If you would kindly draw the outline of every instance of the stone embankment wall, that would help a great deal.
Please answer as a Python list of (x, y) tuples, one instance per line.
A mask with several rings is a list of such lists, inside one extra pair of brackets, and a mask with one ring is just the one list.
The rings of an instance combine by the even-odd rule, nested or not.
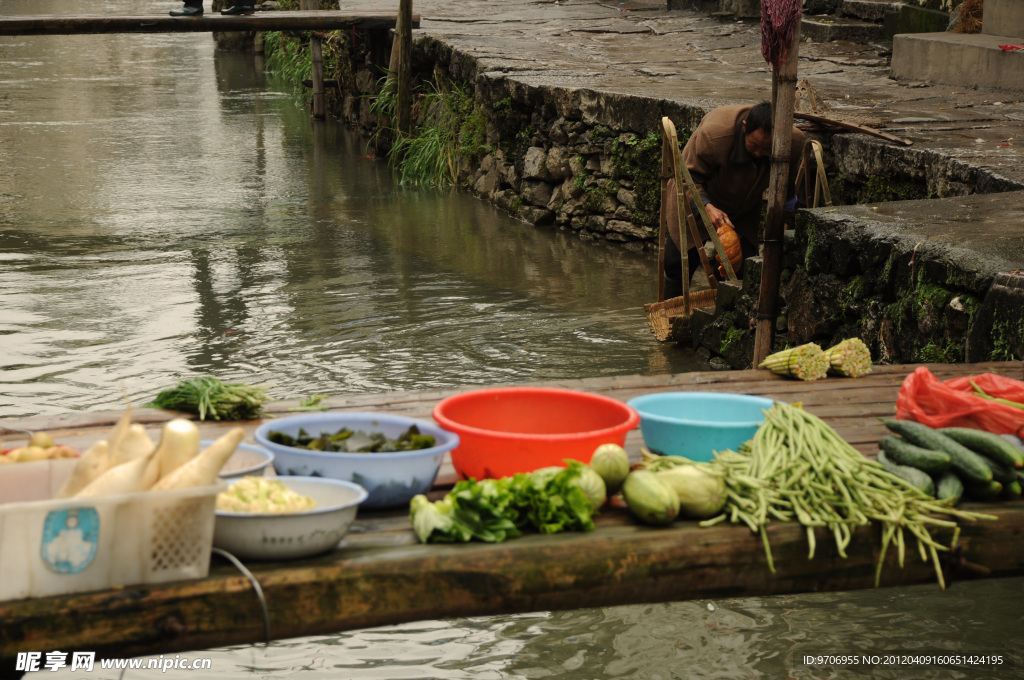
[[(414, 65), (419, 78), (462, 83), (471, 93), (485, 133), (482, 142), (460, 160), (458, 184), (531, 224), (571, 230), (583, 239), (600, 239), (656, 254), (660, 182), (661, 141), (657, 131), (662, 115), (671, 118), (683, 143), (706, 110), (696, 105), (576, 89), (525, 85), (500, 73), (479, 73), (475, 60), (428, 36), (416, 40)], [(891, 224), (861, 219), (838, 208), (800, 211), (795, 232), (788, 232), (776, 342), (777, 348), (814, 341), (825, 346), (846, 337), (859, 336), (868, 344), (876, 361), (896, 363), (1024, 358), (1024, 287), (1020, 275), (999, 278), (999, 272), (1015, 268), (997, 257), (986, 260), (923, 230), (894, 231)], [(864, 135), (815, 136), (824, 142), (830, 184), (838, 204), (909, 200), (1024, 189), (987, 169), (958, 162), (931, 151), (897, 147)], [(694, 345), (712, 368), (749, 368), (753, 344), (752, 320), (760, 276), (760, 261), (749, 261), (742, 284), (720, 286), (715, 310), (701, 310), (695, 320)], [(334, 114), (382, 142), (381, 121), (371, 108), (380, 73), (371, 54), (357, 54), (333, 107)]]

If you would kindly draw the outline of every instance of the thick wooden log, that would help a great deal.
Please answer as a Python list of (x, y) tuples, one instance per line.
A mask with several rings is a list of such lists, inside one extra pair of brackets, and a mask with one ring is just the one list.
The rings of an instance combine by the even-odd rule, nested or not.
[[(879, 529), (869, 526), (856, 531), (845, 559), (839, 557), (830, 538), (819, 534), (817, 556), (808, 561), (804, 528), (792, 523), (771, 525), (769, 535), (777, 573), (769, 572), (761, 540), (743, 526), (698, 527), (695, 522), (680, 522), (662, 529), (634, 524), (624, 509), (606, 510), (595, 532), (523, 537), (504, 543), (431, 546), (417, 544), (402, 519), (379, 519), (376, 532), (364, 519), (335, 554), (294, 564), (250, 564), (268, 603), (271, 636), (276, 639), (333, 632), (426, 619), (640, 603), (872, 588), (880, 543)], [(217, 563), (208, 579), (143, 588), (128, 588), (70, 596), (0, 603), (0, 659), (11, 659), (18, 651), (59, 650), (94, 650), (104, 657), (178, 652), (265, 639), (263, 612), (249, 582), (231, 567)], [(1000, 519), (963, 524), (962, 549), (947, 562), (947, 584), (978, 575), (1015, 576), (1024, 573), (1024, 502), (983, 507)], [(889, 551), (880, 584), (885, 587), (935, 582), (935, 571), (911, 550), (902, 570), (896, 563), (895, 551)]]
[[(71, 16), (33, 15), (0, 16), (0, 35), (53, 35), (137, 33), (219, 32), (236, 31), (316, 31), (345, 30), (350, 28), (384, 30), (395, 27), (398, 12), (381, 10), (368, 10), (356, 12), (320, 10), (316, 11), (267, 11), (235, 16), (212, 13), (194, 17), (171, 17), (167, 15), (123, 16), (101, 15), (75, 15)], [(419, 15), (412, 15), (411, 22), (412, 27), (419, 27)]]

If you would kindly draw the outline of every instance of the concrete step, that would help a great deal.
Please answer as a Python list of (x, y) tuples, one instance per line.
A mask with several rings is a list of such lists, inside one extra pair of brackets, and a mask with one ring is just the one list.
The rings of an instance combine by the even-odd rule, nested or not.
[(920, 81), (968, 87), (988, 88), (1015, 93), (1024, 92), (1024, 50), (1001, 50), (998, 45), (1020, 43), (1019, 37), (979, 34), (945, 33), (898, 34), (894, 36), (890, 75), (897, 80)]
[(804, 16), (815, 15), (838, 14), (843, 0), (803, 0), (802, 5), (802, 12)]
[(886, 14), (897, 12), (901, 4), (900, 0), (844, 0), (840, 6), (840, 12), (843, 16), (877, 23), (882, 22)]
[(985, 0), (982, 27), (982, 33), (991, 35), (1008, 36), (1019, 38), (1024, 38), (1024, 0)]
[(883, 36), (885, 40), (892, 40), (894, 35), (905, 33), (921, 33), (944, 32), (949, 27), (950, 13), (945, 11), (935, 10), (904, 3), (897, 3), (892, 11), (885, 14), (883, 21)]
[(840, 40), (856, 43), (868, 43), (881, 40), (883, 36), (883, 28), (882, 24), (829, 15), (819, 15), (817, 16), (803, 16), (801, 23), (801, 39), (809, 39), (814, 42), (820, 43)]

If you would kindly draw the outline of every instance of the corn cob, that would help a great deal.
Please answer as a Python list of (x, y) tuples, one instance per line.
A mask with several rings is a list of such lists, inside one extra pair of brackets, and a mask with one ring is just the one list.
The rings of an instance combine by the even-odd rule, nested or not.
[(872, 362), (869, 349), (860, 338), (855, 337), (847, 339), (824, 351), (825, 355), (829, 362), (828, 373), (848, 377), (859, 377), (865, 375), (871, 371)]
[(802, 345), (777, 352), (768, 356), (757, 368), (768, 369), (777, 374), (804, 380), (816, 380), (825, 377), (829, 366), (829, 362), (820, 346), (815, 343), (807, 343)]

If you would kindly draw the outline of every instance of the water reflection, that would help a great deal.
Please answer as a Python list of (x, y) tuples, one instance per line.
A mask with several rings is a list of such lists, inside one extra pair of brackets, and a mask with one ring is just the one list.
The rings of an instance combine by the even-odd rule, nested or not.
[[(371, 390), (380, 391), (697, 369), (689, 353), (657, 344), (646, 326), (641, 307), (655, 295), (652, 254), (586, 244), (563, 232), (533, 229), (467, 195), (397, 189), (385, 164), (366, 157), (365, 142), (332, 120), (314, 123), (283, 89), (269, 87), (254, 55), (216, 51), (208, 34), (52, 36), (0, 39), (4, 68), (0, 134), (0, 307), (0, 417), (120, 406), (123, 391), (139, 404), (184, 375), (205, 373), (269, 386), (274, 398)], [(0, 6), (4, 13), (77, 12), (70, 0), (22, 1)], [(112, 0), (89, 8), (98, 12), (165, 11)]]

